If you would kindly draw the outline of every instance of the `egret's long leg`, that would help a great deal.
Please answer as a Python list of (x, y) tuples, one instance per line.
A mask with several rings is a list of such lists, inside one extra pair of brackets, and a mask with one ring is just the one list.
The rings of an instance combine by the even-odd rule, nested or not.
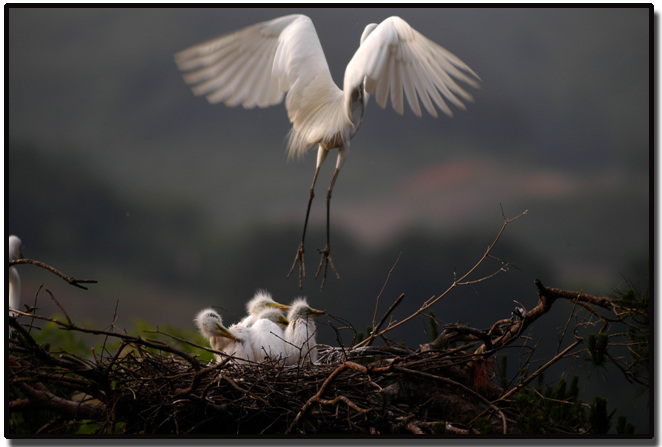
[(314, 189), (320, 168), (320, 164), (316, 168), (314, 176), (310, 190), (303, 230), (301, 241), (299, 246), (292, 266), (287, 276), (288, 279), (295, 268), (297, 263), (299, 263), (299, 287), (302, 288), (302, 280), (305, 275), (304, 252), (304, 244), (305, 238), (309, 217), (312, 201), (314, 197)]
[(326, 239), (326, 245), (324, 249), (319, 251), (321, 255), (320, 263), (317, 270), (316, 277), (318, 277), (323, 267), (324, 267), (321, 289), (324, 287), (329, 264), (338, 278), (340, 277), (333, 263), (330, 253), (330, 202), (334, 185), (335, 183), (340, 169), (336, 168), (333, 175), (332, 180), (326, 195), (327, 218)]

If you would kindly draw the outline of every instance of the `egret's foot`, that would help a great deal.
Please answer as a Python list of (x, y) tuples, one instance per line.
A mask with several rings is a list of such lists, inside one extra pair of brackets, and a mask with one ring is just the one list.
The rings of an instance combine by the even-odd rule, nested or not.
[(317, 250), (321, 255), (321, 259), (316, 274), (315, 278), (318, 277), (323, 267), (323, 274), (321, 288), (319, 289), (323, 289), (326, 279), (328, 266), (330, 265), (333, 271), (338, 279), (340, 278), (338, 273), (333, 263), (332, 259), (330, 255), (330, 251), (328, 243), (323, 250)]
[(304, 244), (302, 241), (299, 246), (292, 266), (287, 276), (288, 279), (293, 272), (298, 262), (299, 265), (299, 288), (302, 289), (302, 280), (305, 276), (304, 252)]

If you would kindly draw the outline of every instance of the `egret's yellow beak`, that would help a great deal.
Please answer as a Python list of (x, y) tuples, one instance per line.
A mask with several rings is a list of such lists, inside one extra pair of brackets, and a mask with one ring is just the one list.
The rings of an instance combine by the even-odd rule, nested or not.
[(289, 320), (283, 315), (282, 315), (278, 318), (277, 323), (278, 323), (285, 326), (289, 324)]
[(223, 337), (228, 338), (234, 341), (239, 341), (239, 339), (226, 328), (217, 324), (216, 326), (216, 330), (219, 334), (219, 335)]
[(269, 302), (265, 304), (267, 305), (265, 306), (276, 308), (284, 312), (288, 311), (290, 308), (290, 306), (275, 302)]
[(326, 312), (322, 310), (315, 309), (310, 307), (308, 307), (307, 310), (308, 314), (315, 316), (317, 316), (324, 315)]

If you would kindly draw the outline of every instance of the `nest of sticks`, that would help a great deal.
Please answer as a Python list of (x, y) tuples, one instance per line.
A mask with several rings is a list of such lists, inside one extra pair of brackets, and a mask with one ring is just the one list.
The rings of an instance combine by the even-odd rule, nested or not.
[[(28, 330), (10, 317), (13, 330), (9, 359), (9, 412), (19, 414), (36, 429), (32, 434), (42, 436), (88, 434), (103, 435), (276, 436), (280, 435), (397, 434), (468, 434), (472, 432), (471, 420), (483, 414), (496, 428), (506, 422), (500, 410), (489, 403), (502, 393), (491, 381), (476, 379), (490, 370), (465, 350), (415, 352), (399, 347), (368, 347), (349, 349), (321, 347), (319, 364), (297, 367), (285, 367), (276, 363), (237, 365), (231, 359), (207, 365), (198, 361), (196, 357), (160, 341), (101, 331), (97, 335), (121, 338), (118, 350), (86, 360), (64, 352), (50, 352), (35, 342)], [(79, 331), (83, 329), (71, 324), (65, 330)]]

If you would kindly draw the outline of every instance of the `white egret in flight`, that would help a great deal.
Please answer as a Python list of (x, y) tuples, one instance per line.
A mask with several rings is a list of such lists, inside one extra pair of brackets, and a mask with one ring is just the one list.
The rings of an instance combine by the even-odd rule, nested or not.
[(289, 306), (275, 302), (270, 293), (265, 290), (258, 290), (252, 299), (246, 304), (247, 314), (248, 314), (240, 323), (248, 327), (252, 326), (257, 319), (259, 314), (265, 310), (274, 309), (280, 311), (281, 313), (288, 310)]
[(192, 86), (195, 95), (205, 95), (210, 104), (222, 102), (229, 106), (241, 105), (245, 108), (266, 107), (280, 103), (287, 91), (285, 103), (292, 128), (289, 134), (288, 156), (301, 156), (314, 145), (318, 145), (317, 163), (309, 195), (302, 237), (289, 276), (299, 264), (299, 288), (305, 275), (304, 246), (307, 224), (316, 181), (321, 166), (331, 149), (338, 148), (336, 167), (326, 195), (327, 219), (326, 246), (320, 251), (321, 258), (316, 277), (323, 268), (322, 288), (325, 282), (328, 265), (338, 275), (330, 255), (329, 213), (332, 191), (340, 170), (349, 153), (350, 141), (361, 125), (369, 94), (375, 94), (377, 103), (384, 109), (389, 95), (395, 112), (403, 114), (403, 97), (417, 116), (422, 116), (419, 98), (427, 112), (436, 117), (435, 105), (448, 116), (453, 115), (445, 100), (464, 110), (463, 101), (471, 101), (473, 97), (455, 82), (460, 81), (477, 88), (477, 74), (452, 53), (422, 35), (400, 17), (390, 17), (379, 24), (370, 24), (364, 29), (358, 49), (346, 67), (342, 91), (333, 81), (319, 40), (311, 20), (297, 13), (253, 25), (194, 46), (175, 55), (175, 60), (180, 70), (185, 71), (184, 80)]
[[(203, 336), (209, 339), (212, 349), (219, 351), (226, 352), (228, 348), (233, 349), (235, 344), (240, 340), (223, 325), (222, 318), (216, 311), (211, 308), (207, 308), (197, 314), (194, 321), (200, 332)], [(219, 354), (214, 354), (219, 363), (222, 359)]]
[(297, 298), (290, 306), (290, 310), (287, 315), (289, 323), (284, 332), (284, 336), (288, 353), (286, 365), (295, 365), (309, 362), (313, 363), (317, 362), (316, 334), (316, 325), (313, 318), (326, 312), (309, 307), (307, 301), (303, 298)]
[[(9, 308), (19, 310), (21, 290), (21, 283), (19, 274), (15, 266), (13, 266), (8, 268), (9, 292)], [(22, 258), (21, 249), (22, 242), (16, 235), (10, 235), (8, 241), (8, 254), (9, 260), (18, 259)], [(8, 315), (15, 316), (16, 314), (10, 311)]]

